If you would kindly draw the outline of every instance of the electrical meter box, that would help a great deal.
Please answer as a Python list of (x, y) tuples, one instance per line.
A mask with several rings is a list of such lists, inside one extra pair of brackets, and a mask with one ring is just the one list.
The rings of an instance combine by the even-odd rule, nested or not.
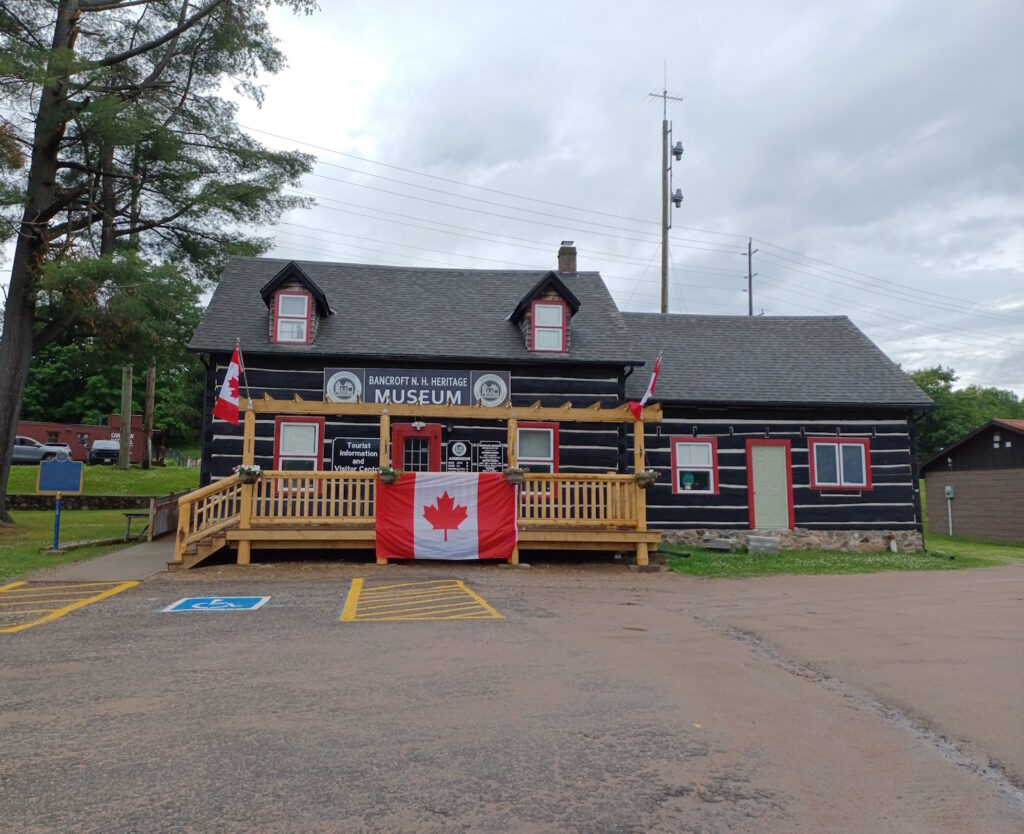
[(955, 498), (955, 493), (953, 485), (945, 485), (944, 490), (946, 499), (951, 499)]

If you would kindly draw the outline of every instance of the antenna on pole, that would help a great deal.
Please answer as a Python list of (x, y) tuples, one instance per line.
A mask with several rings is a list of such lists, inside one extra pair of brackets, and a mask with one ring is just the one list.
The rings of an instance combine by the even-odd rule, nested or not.
[(667, 60), (665, 66), (665, 77), (662, 89), (651, 92), (646, 98), (662, 99), (663, 105), (662, 146), (662, 234), (661, 257), (661, 313), (668, 313), (668, 231), (671, 227), (671, 214), (669, 204), (670, 199), (676, 208), (680, 207), (683, 199), (681, 190), (672, 191), (671, 184), (672, 173), (669, 153), (676, 161), (680, 160), (683, 154), (682, 142), (671, 145), (672, 126), (667, 117), (667, 104), (669, 100), (680, 102), (684, 101), (684, 97), (673, 95), (667, 89)]

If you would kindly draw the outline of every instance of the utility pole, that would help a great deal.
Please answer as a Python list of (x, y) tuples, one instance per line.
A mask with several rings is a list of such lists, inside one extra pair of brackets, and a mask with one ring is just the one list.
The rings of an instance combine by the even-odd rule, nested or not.
[(747, 276), (748, 286), (747, 290), (748, 294), (748, 316), (753, 318), (753, 278), (757, 274), (752, 272), (752, 255), (760, 250), (752, 249), (752, 238), (748, 238), (748, 247), (746, 252), (748, 263), (748, 269)]
[(661, 262), (661, 313), (668, 313), (668, 232), (671, 227), (671, 214), (669, 204), (670, 198), (677, 208), (681, 205), (683, 197), (681, 190), (672, 191), (670, 152), (676, 160), (680, 160), (683, 153), (682, 142), (671, 145), (672, 125), (667, 119), (667, 100), (682, 102), (684, 98), (668, 94), (667, 88), (667, 65), (666, 68), (666, 79), (662, 90), (650, 93), (647, 98), (661, 98), (663, 102), (662, 151), (661, 171), (662, 181), (662, 225)]
[(119, 469), (130, 469), (130, 461), (132, 410), (132, 389), (133, 367), (129, 362), (122, 367), (122, 392), (120, 438), (120, 447), (118, 465)]

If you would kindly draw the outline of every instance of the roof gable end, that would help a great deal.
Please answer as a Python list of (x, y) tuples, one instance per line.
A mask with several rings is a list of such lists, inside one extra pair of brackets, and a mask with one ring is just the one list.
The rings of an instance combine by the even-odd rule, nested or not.
[(317, 306), (318, 311), (322, 317), (333, 315), (324, 291), (292, 260), (287, 264), (269, 281), (259, 291), (264, 302), (269, 308), (275, 292), (286, 282), (292, 280), (297, 281), (310, 292)]
[(530, 309), (531, 303), (550, 289), (555, 291), (567, 303), (570, 317), (576, 314), (580, 306), (580, 301), (565, 284), (554, 271), (550, 271), (526, 293), (518, 303), (515, 309), (506, 319), (517, 324), (526, 311)]

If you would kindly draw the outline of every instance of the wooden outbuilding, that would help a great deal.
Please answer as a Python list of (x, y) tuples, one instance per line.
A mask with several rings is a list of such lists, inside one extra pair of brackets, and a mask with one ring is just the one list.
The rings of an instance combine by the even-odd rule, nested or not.
[(934, 456), (922, 466), (928, 506), (928, 532), (934, 534), (950, 534), (1011, 543), (1024, 543), (1024, 420), (994, 419)]

